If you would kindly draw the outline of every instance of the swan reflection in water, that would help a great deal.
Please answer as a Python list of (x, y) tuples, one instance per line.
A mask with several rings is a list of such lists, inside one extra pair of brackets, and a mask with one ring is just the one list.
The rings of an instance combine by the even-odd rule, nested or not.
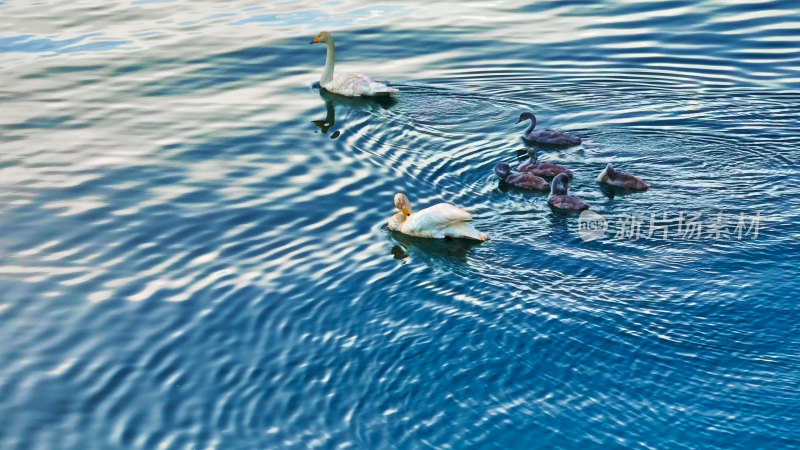
[[(393, 97), (348, 97), (332, 93), (319, 86), (319, 83), (315, 83), (314, 87), (319, 89), (319, 93), (325, 102), (326, 110), (326, 117), (323, 119), (310, 121), (324, 134), (327, 134), (336, 123), (336, 105), (344, 105), (356, 109), (374, 109), (376, 106), (384, 109), (388, 109), (395, 105), (398, 101)], [(330, 136), (331, 139), (336, 139), (341, 135), (341, 130), (335, 130)]]
[(472, 248), (480, 244), (482, 242), (468, 239), (432, 239), (415, 237), (392, 231), (388, 231), (389, 235), (398, 245), (391, 247), (391, 254), (395, 259), (402, 260), (412, 256), (418, 257), (431, 264), (465, 263), (467, 260), (467, 255)]
[(629, 195), (642, 192), (640, 191), (633, 190), (623, 187), (616, 186), (600, 183), (598, 185), (603, 195), (612, 200), (617, 196), (622, 196)]

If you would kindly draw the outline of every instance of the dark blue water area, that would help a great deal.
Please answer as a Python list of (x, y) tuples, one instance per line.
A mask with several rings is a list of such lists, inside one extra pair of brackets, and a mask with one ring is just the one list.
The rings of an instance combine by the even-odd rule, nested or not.
[[(360, 1), (259, 3), (245, 0), (208, 5), (180, 0), (115, 3), (0, 2), (0, 207), (0, 448), (795, 448), (800, 447), (800, 281), (800, 176), (800, 9), (792, 1), (546, 1), (501, 4), (440, 2), (369, 3)], [(495, 163), (522, 164), (532, 156), (571, 168), (570, 191), (610, 223), (601, 239), (584, 241), (577, 216), (551, 211), (546, 196), (506, 186), (491, 171)], [(415, 210), (447, 201), (472, 211), (475, 227), (491, 236), (488, 242), (419, 239), (387, 230), (395, 192), (406, 193)], [(401, 90), (397, 98), (374, 101), (341, 97), (318, 88), (326, 48), (307, 44), (323, 28), (333, 32), (337, 46), (337, 71), (363, 70)], [(523, 142), (516, 118), (526, 109), (536, 113), (539, 127), (563, 130), (583, 138), (580, 146), (556, 149)], [(635, 193), (603, 188), (595, 179), (608, 162), (644, 178), (652, 189)], [(698, 240), (678, 237), (678, 222), (698, 214), (704, 227)], [(622, 216), (643, 221), (639, 238), (614, 238)], [(646, 238), (651, 217), (667, 217), (668, 239)], [(759, 218), (758, 234), (734, 231), (740, 217)], [(713, 237), (712, 223), (721, 213), (729, 235)]]

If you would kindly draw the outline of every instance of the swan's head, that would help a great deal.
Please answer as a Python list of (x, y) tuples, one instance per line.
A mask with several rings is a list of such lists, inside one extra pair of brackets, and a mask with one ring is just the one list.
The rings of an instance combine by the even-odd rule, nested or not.
[(411, 207), (410, 202), (406, 196), (402, 193), (397, 193), (394, 197), (394, 204), (396, 208), (402, 212), (404, 216), (411, 216)]
[(505, 163), (500, 163), (495, 166), (493, 170), (496, 176), (497, 176), (501, 179), (505, 180), (509, 175), (511, 170), (509, 165)]
[(526, 120), (530, 120), (534, 122), (535, 124), (536, 120), (536, 119), (534, 114), (530, 112), (525, 112), (521, 113), (518, 121), (517, 124)]
[(331, 41), (332, 41), (332, 34), (326, 31), (324, 31), (320, 33), (311, 41), (311, 44), (320, 43), (327, 43)]
[(606, 182), (610, 179), (614, 178), (614, 169), (612, 164), (608, 163), (606, 167), (598, 176), (597, 181), (602, 183)]
[(561, 173), (556, 176), (552, 181), (551, 186), (551, 195), (568, 195), (568, 188), (569, 178), (567, 174)]

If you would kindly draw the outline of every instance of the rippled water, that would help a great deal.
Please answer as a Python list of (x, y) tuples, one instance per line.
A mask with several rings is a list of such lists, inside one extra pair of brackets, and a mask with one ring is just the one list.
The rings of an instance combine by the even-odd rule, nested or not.
[[(225, 2), (157, 1), (93, 2), (0, 0), (0, 337), (0, 448), (339, 448), (433, 447), (564, 448), (800, 447), (800, 320), (798, 269), (800, 262), (800, 132), (800, 5), (795, 1), (669, 1), (407, 2)], [(581, 147), (538, 150), (538, 158), (570, 166), (576, 174), (571, 190), (601, 215), (702, 213), (761, 214), (758, 239), (581, 240), (576, 218), (552, 214), (544, 196), (506, 189), (491, 173), (494, 163), (527, 161), (516, 118), (525, 108), (535, 110), (541, 124), (583, 136)], [(406, 192), (416, 208), (447, 200), (474, 211), (476, 226), (494, 238), (481, 246), (404, 238), (385, 229), (396, 191)], [(343, 99), (316, 90), (325, 48), (306, 44), (323, 28), (336, 32), (339, 70), (366, 70), (402, 90), (395, 105)], [(653, 184), (647, 193), (608, 196), (594, 181), (610, 160)]]

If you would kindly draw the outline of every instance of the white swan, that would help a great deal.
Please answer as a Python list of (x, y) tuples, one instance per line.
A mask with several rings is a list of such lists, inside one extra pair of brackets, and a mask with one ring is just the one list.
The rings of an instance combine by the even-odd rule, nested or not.
[(326, 44), (327, 48), (327, 53), (325, 67), (322, 75), (320, 81), (321, 86), (328, 91), (348, 97), (367, 96), (390, 95), (398, 93), (398, 89), (389, 87), (384, 84), (374, 80), (367, 75), (362, 73), (348, 73), (334, 77), (335, 51), (335, 46), (333, 37), (329, 32), (323, 31), (312, 40), (311, 44), (322, 42)]
[(399, 193), (394, 196), (394, 205), (400, 212), (390, 218), (387, 225), (390, 230), (417, 237), (442, 239), (447, 237), (454, 238), (465, 238), (483, 241), (489, 240), (489, 236), (478, 231), (469, 222), (472, 218), (470, 213), (453, 205), (446, 203), (440, 203), (424, 209), (412, 214), (410, 202), (404, 194)]

